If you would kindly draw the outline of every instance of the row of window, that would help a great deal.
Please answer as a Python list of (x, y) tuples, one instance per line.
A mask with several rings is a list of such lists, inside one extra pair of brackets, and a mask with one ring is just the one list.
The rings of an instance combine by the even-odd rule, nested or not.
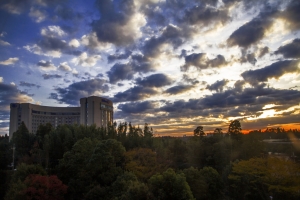
[(47, 112), (32, 110), (32, 114), (36, 114), (49, 115), (80, 115), (80, 112)]

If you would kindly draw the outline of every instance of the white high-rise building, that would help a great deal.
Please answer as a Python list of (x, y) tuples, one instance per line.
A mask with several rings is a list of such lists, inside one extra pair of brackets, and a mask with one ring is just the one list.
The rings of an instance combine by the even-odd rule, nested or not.
[(80, 107), (56, 107), (44, 106), (36, 105), (28, 103), (10, 103), (10, 120), (9, 135), (9, 139), (11, 139), (13, 134), (18, 128), (22, 121), (23, 121), (30, 132), (35, 134), (39, 125), (49, 123), (54, 127), (63, 124), (75, 124), (90, 125), (94, 124), (98, 127), (105, 126), (109, 123), (113, 123), (113, 103), (108, 99), (100, 97), (94, 96), (89, 97), (80, 99)]

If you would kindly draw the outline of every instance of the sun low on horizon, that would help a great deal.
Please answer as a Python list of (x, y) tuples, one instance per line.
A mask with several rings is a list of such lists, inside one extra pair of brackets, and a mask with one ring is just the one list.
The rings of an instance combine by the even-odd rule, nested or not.
[(300, 1), (296, 0), (276, 1), (272, 0), (191, 0), (187, 1), (165, 0), (91, 0), (87, 1), (27, 0), (22, 1), (4, 0), (0, 2), (0, 135), (9, 134), (10, 103), (31, 103), (45, 106), (78, 107), (80, 98), (91, 96), (99, 96), (112, 100), (114, 107), (114, 122), (130, 122), (134, 125), (142, 126), (146, 123), (153, 128), (155, 136), (174, 136), (191, 135), (197, 126), (203, 126), (205, 132), (212, 132), (216, 128), (221, 128), (225, 133), (231, 120), (240, 120), (244, 134), (254, 130), (270, 128), (300, 129)]

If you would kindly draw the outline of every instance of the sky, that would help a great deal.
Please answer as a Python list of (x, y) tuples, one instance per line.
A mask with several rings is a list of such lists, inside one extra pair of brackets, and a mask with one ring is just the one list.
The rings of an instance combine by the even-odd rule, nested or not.
[(221, 127), (225, 133), (231, 120), (239, 119), (244, 131), (268, 128), (266, 127), (300, 128), (300, 14), (300, 0), (294, 0), (116, 0), (1, 0), (0, 5), (0, 134), (9, 134), (9, 103), (30, 103), (48, 106), (79, 106), (79, 98), (95, 95), (108, 98), (114, 102), (114, 120), (118, 122), (130, 122), (134, 125), (143, 126), (146, 122), (153, 128), (156, 136), (171, 135), (178, 136), (193, 134), (193, 130), (198, 126), (203, 126), (206, 133)]

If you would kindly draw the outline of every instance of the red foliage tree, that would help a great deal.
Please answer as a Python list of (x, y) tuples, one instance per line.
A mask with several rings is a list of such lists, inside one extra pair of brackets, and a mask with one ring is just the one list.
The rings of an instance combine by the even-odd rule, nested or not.
[(25, 183), (27, 187), (23, 192), (24, 195), (25, 193), (26, 199), (45, 200), (63, 200), (64, 196), (67, 192), (67, 186), (63, 184), (61, 180), (60, 181), (56, 175), (49, 176), (33, 175), (29, 175), (24, 182)]

